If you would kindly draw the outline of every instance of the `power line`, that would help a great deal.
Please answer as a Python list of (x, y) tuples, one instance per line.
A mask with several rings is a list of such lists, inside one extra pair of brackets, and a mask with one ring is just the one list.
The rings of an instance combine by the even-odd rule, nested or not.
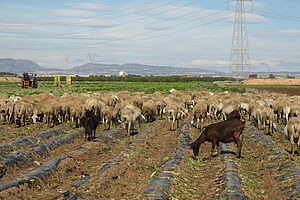
[(274, 14), (269, 12), (259, 11), (254, 11), (257, 13), (263, 16), (268, 17), (279, 19), (283, 20), (296, 22), (300, 22), (300, 18), (289, 16)]
[[(145, 32), (133, 35), (127, 37), (114, 39), (112, 40), (108, 40), (101, 42), (97, 43), (93, 43), (85, 45), (77, 46), (71, 46), (59, 47), (51, 48), (52, 49), (54, 50), (68, 48), (92, 48), (103, 45), (104, 44), (119, 41), (125, 40), (137, 37), (142, 36), (156, 32), (158, 31), (147, 31), (149, 32)], [(229, 19), (229, 17), (225, 17), (221, 19), (220, 19), (210, 22), (205, 23), (199, 26), (199, 25), (194, 26), (190, 28), (186, 28), (181, 30), (174, 31), (169, 33), (163, 34), (156, 36), (152, 36), (148, 38), (141, 40), (145, 40), (153, 38), (161, 37), (176, 33), (185, 31), (186, 30), (196, 29), (198, 27), (207, 25), (221, 21), (225, 19)], [(208, 15), (203, 16), (200, 18), (195, 19), (184, 22), (171, 26), (167, 27), (170, 29), (174, 27), (179, 27), (177, 26), (183, 25), (194, 22), (195, 21), (212, 16), (217, 16), (218, 14), (226, 12), (227, 11), (221, 10), (223, 11), (218, 11), (210, 14)], [(38, 48), (40, 49), (28, 48), (10, 48), (8, 49), (13, 49), (32, 50), (50, 50), (50, 48), (49, 48), (44, 49)]]
[[(192, 27), (179, 30), (171, 32), (164, 34), (159, 35), (146, 38), (142, 39), (143, 40), (153, 39), (167, 36), (173, 34), (182, 32), (191, 30), (196, 29), (200, 27), (201, 27), (212, 24), (226, 20), (232, 18), (229, 16), (225, 17), (224, 17), (220, 19), (219, 19), (209, 22), (194, 26), (192, 26)], [(137, 41), (141, 41), (139, 40), (134, 40)]]
[[(149, 32), (145, 32), (137, 34), (123, 38), (119, 38), (117, 39), (104, 41), (100, 43), (95, 43), (89, 45), (94, 45), (93, 47), (96, 47), (100, 45), (104, 44), (108, 42), (112, 42), (125, 40), (135, 38), (135, 37), (147, 35), (157, 31), (147, 31)], [(174, 26), (174, 25), (167, 27), (166, 28), (170, 29), (174, 27), (177, 27), (181, 25), (185, 25), (192, 22), (198, 21), (200, 19), (206, 18), (211, 16), (215, 16), (226, 11), (222, 10), (205, 16), (203, 16), (200, 18), (195, 19), (180, 23), (179, 23)], [(161, 35), (164, 36), (169, 35), (173, 33), (177, 33), (179, 31), (174, 31), (174, 32)], [(147, 39), (151, 39), (156, 37), (149, 37), (151, 38), (147, 38)], [(158, 30), (158, 31), (162, 31), (163, 30)], [(91, 46), (89, 46), (90, 49)], [(144, 40), (143, 38), (142, 40)]]
[[(185, 7), (188, 6), (198, 3), (204, 0), (196, 0), (180, 6), (170, 9), (163, 13), (156, 14), (150, 15), (140, 18), (139, 18), (125, 22), (120, 25), (121, 26), (128, 24), (135, 23), (133, 22), (141, 21), (145, 19), (158, 16), (162, 14), (170, 13)], [(64, 38), (74, 34), (76, 34), (91, 33), (96, 31), (85, 30), (83, 30), (79, 31), (70, 33), (62, 34), (48, 35), (47, 38), (58, 38), (67, 39), (69, 38)], [(129, 28), (124, 28), (122, 29), (115, 30), (101, 31), (101, 35), (103, 33), (109, 33), (121, 31), (126, 30)], [(158, 22), (156, 22), (151, 24), (155, 24), (162, 23), (160, 22), (171, 20), (169, 19), (165, 19)], [(190, 15), (192, 14), (188, 14), (180, 16), (177, 18)], [(164, 6), (169, 5), (171, 4), (164, 4)], [(200, 11), (198, 11), (191, 13), (193, 14)], [(108, 27), (110, 28), (114, 28), (115, 26), (113, 27)], [(28, 36), (28, 38), (31, 38), (31, 36)], [(217, 6), (213, 6), (212, 8), (215, 7)], [(210, 9), (211, 8), (206, 8), (206, 9)], [(134, 26), (132, 27), (136, 27), (138, 26)], [(23, 37), (19, 37), (17, 38), (21, 38)], [(224, 3), (220, 4), (221, 5)], [(183, 0), (179, 0), (181, 1)], [(95, 30), (97, 31), (99, 30)], [(26, 38), (25, 36), (24, 38)]]
[[(202, 0), (196, 0), (180, 6), (172, 9), (170, 9), (163, 13), (163, 14), (170, 13), (185, 7), (188, 6), (198, 3), (200, 2), (198, 1), (204, 1)], [(141, 18), (139, 18), (125, 22), (122, 23), (121, 26), (128, 24), (130, 24), (139, 21), (149, 18), (158, 16), (162, 14), (162, 13), (158, 13), (160, 14), (155, 14), (146, 16)], [(101, 31), (101, 33), (108, 33), (120, 31), (128, 29), (126, 27), (125, 29), (115, 30), (105, 31)], [(75, 33), (71, 33), (71, 34), (77, 34), (89, 32), (86, 30), (83, 31), (80, 31)], [(156, 24), (160, 23), (164, 21), (168, 21), (171, 19), (164, 19), (164, 20), (154, 23), (151, 24)], [(63, 37), (67, 35), (71, 35), (70, 34), (69, 32), (68, 34), (58, 35), (56, 36), (59, 37)], [(184, 16), (186, 15), (182, 15), (177, 18)], [(192, 13), (188, 14), (187, 15), (192, 15), (190, 14)], [(108, 27), (111, 28), (115, 28), (113, 27)], [(196, 12), (192, 12), (195, 13), (197, 13)], [(198, 12), (200, 11), (196, 11)], [(134, 27), (136, 27), (135, 25)]]
[[(192, 14), (198, 13), (207, 12), (207, 10), (219, 7), (220, 6), (227, 4), (225, 3), (221, 3), (220, 5), (220, 3), (215, 5), (205, 8), (204, 7), (202, 11), (195, 10), (197, 11), (191, 13), (185, 14), (182, 15), (177, 17), (177, 18), (181, 18), (185, 16), (194, 15)], [(189, 20), (179, 23), (175, 24), (175, 26), (179, 26), (184, 24), (199, 20), (200, 19), (212, 16), (215, 14), (208, 14), (210, 15), (201, 16), (200, 18), (198, 17), (195, 19)], [(129, 28), (124, 28), (126, 29), (122, 29), (111, 31), (109, 32), (118, 32), (123, 30), (127, 30)], [(137, 35), (140, 35), (148, 34), (154, 32), (156, 31), (151, 31), (149, 32), (144, 33), (140, 34)], [(172, 28), (173, 26), (171, 25), (169, 26), (164, 27), (164, 29)], [(156, 23), (152, 23), (151, 25), (156, 24), (158, 24), (162, 22), (163, 21), (160, 21)], [(169, 18), (168, 20), (164, 20), (166, 21), (170, 20)], [(104, 33), (108, 33), (106, 32), (101, 32)], [(21, 37), (16, 37), (19, 38), (23, 38)], [(156, 16), (158, 16), (157, 14)], [(15, 36), (14, 38), (16, 38)]]
[[(59, 26), (72, 25), (76, 25), (76, 22), (88, 19), (93, 19), (97, 17), (105, 16), (107, 15), (102, 14), (98, 14), (98, 15), (83, 17), (70, 20), (58, 21), (54, 22), (40, 23), (35, 23), (35, 25), (46, 26)], [(163, 6), (166, 6), (174, 4), (185, 0), (173, 0), (163, 4), (162, 4), (158, 6), (135, 11), (128, 13), (122, 14), (120, 15), (103, 18), (102, 20), (108, 20), (123, 17), (130, 15), (136, 14), (142, 12), (144, 12), (150, 10), (159, 8)], [(18, 25), (31, 25), (33, 24), (25, 23), (23, 23), (21, 24)], [(143, 4), (154, 3), (150, 1), (150, 2), (141, 3), (141, 5)], [(122, 10), (127, 10), (125, 9), (119, 9)], [(137, 6), (135, 7), (140, 7), (141, 6)], [(157, 1), (159, 0), (155, 0), (153, 1)], [(132, 6), (134, 7), (136, 6)]]
[[(117, 11), (127, 10), (129, 9), (141, 7), (147, 4), (152, 3), (154, 2), (152, 1), (159, 1), (157, 0), (153, 0), (151, 1), (141, 2), (141, 3), (126, 7), (117, 9)], [(78, 22), (78, 19), (74, 20), (66, 20), (58, 22), (54, 22), (45, 24), (37, 24), (40, 25), (45, 25), (47, 26), (51, 24), (54, 25), (64, 25), (74, 22)], [(92, 16), (82, 17), (81, 20), (87, 19), (91, 19), (97, 17), (105, 16), (108, 14), (99, 14)], [(110, 12), (112, 11), (107, 11), (107, 13)], [(177, 1), (181, 1), (183, 0), (179, 0)]]

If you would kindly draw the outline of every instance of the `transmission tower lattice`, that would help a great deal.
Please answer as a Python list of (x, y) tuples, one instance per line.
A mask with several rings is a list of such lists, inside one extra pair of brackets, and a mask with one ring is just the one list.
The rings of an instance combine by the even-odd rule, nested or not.
[(242, 77), (244, 77), (244, 71), (247, 66), (250, 73), (250, 57), (248, 40), (248, 36), (246, 20), (245, 3), (247, 1), (251, 1), (253, 7), (253, 1), (251, 0), (236, 0), (236, 4), (235, 17), (233, 27), (232, 43), (231, 52), (230, 62), (229, 67), (229, 71), (230, 75), (237, 78)]

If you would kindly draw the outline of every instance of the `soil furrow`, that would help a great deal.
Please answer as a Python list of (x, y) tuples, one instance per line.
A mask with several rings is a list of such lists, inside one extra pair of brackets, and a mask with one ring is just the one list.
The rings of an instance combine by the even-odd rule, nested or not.
[(258, 131), (251, 131), (247, 133), (254, 142), (260, 143), (260, 145), (266, 152), (263, 159), (266, 160), (265, 166), (269, 171), (270, 175), (274, 178), (277, 183), (284, 198), (293, 199), (300, 198), (300, 171), (294, 163), (294, 161), (286, 154), (284, 150), (273, 141), (273, 139), (265, 135)]
[(69, 130), (73, 129), (74, 126), (72, 122), (71, 124), (70, 122), (58, 125), (52, 128), (50, 128), (45, 124), (41, 122), (39, 122), (35, 124), (32, 124), (21, 127), (18, 128), (11, 125), (6, 125), (2, 127), (4, 128), (0, 128), (0, 142), (2, 143), (6, 143), (10, 141), (20, 139), (18, 138), (29, 136), (33, 136), (33, 134), (37, 134), (38, 135), (39, 133), (57, 130)]
[(77, 131), (72, 131), (67, 133), (66, 135), (62, 135), (49, 139), (49, 142), (45, 144), (39, 144), (31, 146), (28, 150), (15, 152), (4, 156), (3, 157), (0, 161), (1, 165), (6, 167), (7, 169), (7, 174), (1, 180), (1, 182), (5, 181), (11, 177), (15, 175), (14, 170), (16, 168), (20, 168), (24, 169), (31, 166), (36, 162), (40, 160), (40, 158), (41, 158), (45, 159), (51, 156), (53, 151), (54, 151), (61, 146), (67, 144), (74, 142), (76, 138), (80, 137), (82, 134), (83, 130), (75, 130)]
[(0, 151), (1, 149), (0, 156), (3, 157), (4, 157), (11, 152), (21, 150), (25, 150), (29, 148), (34, 145), (46, 142), (48, 139), (53, 138), (57, 136), (67, 132), (69, 130), (65, 129), (59, 129), (61, 130), (45, 131), (41, 132), (31, 136), (27, 136), (23, 137), (6, 142), (0, 145)]
[(162, 167), (162, 172), (154, 175), (144, 194), (147, 199), (157, 199), (155, 200), (163, 199), (167, 199), (167, 190), (171, 187), (171, 183), (170, 179), (174, 178), (173, 177), (172, 172), (173, 172), (173, 168), (177, 167), (181, 162), (183, 158), (183, 151), (188, 147), (191, 140), (191, 138), (189, 135), (188, 130), (187, 130), (189, 125), (185, 122), (180, 128), (176, 137), (178, 138), (180, 145), (175, 151), (173, 157), (168, 160)]
[(224, 182), (225, 183), (221, 186), (221, 190), (212, 197), (212, 199), (217, 199), (221, 198), (230, 199), (237, 199), (241, 200), (248, 199), (245, 195), (242, 190), (242, 183), (241, 179), (239, 175), (239, 170), (236, 164), (236, 160), (234, 157), (234, 153), (229, 146), (229, 144), (220, 143), (222, 161), (225, 165), (224, 169), (222, 170), (224, 174), (223, 175), (220, 181)]
[[(183, 160), (178, 166), (173, 169), (172, 178), (168, 180), (170, 180), (171, 186), (167, 193), (167, 199), (211, 199), (214, 194), (221, 191), (221, 186), (225, 183), (221, 178), (223, 175), (224, 164), (222, 161), (222, 159), (214, 155), (212, 159), (206, 159), (209, 157), (211, 150), (211, 143), (207, 142), (201, 145), (200, 148), (199, 157), (196, 159), (193, 158), (193, 153), (192, 149), (188, 148), (183, 151)], [(202, 131), (192, 127), (189, 130), (189, 135), (195, 140), (199, 135)]]
[(133, 136), (130, 138), (126, 137), (124, 141), (126, 142), (122, 149), (108, 160), (102, 163), (98, 169), (96, 174), (91, 174), (89, 180), (82, 186), (78, 188), (72, 188), (72, 191), (69, 190), (62, 195), (60, 199), (78, 198), (82, 197), (86, 199), (144, 199), (144, 192), (155, 174), (161, 173), (161, 167), (166, 162), (167, 162), (178, 144), (177, 145), (178, 139), (173, 131), (168, 130), (170, 126), (166, 126), (166, 121), (156, 121), (150, 124), (145, 124), (146, 128), (141, 129), (138, 134)]
[[(102, 137), (97, 139), (93, 142), (89, 142), (78, 148), (72, 151), (67, 154), (61, 155), (50, 160), (46, 162), (39, 167), (35, 168), (27, 173), (16, 176), (15, 179), (4, 183), (0, 184), (0, 188), (2, 192), (0, 193), (0, 197), (4, 198), (10, 195), (15, 194), (17, 199), (19, 194), (21, 197), (25, 194), (30, 194), (27, 199), (40, 199), (42, 198), (38, 196), (34, 196), (33, 191), (42, 187), (42, 185), (48, 184), (48, 182), (53, 182), (53, 180), (61, 180), (68, 175), (78, 168), (78, 165), (84, 157), (88, 157), (91, 155), (101, 155), (101, 152), (105, 152), (108, 148), (107, 144), (112, 144), (114, 138), (119, 137), (120, 133), (109, 131), (104, 133)], [(47, 195), (46, 197), (42, 199), (47, 199)], [(106, 142), (110, 140), (110, 143)]]

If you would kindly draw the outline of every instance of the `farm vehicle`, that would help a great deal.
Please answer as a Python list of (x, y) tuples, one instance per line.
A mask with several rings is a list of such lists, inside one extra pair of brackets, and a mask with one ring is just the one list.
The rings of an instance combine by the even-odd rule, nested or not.
[(21, 82), (22, 88), (29, 88), (27, 87), (37, 88), (38, 86), (38, 82), (36, 78), (36, 74), (24, 72), (23, 74), (22, 83)]

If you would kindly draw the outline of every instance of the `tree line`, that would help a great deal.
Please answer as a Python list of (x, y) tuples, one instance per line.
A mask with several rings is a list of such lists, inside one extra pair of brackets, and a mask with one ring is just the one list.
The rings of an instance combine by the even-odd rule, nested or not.
[[(180, 76), (130, 76), (126, 77), (112, 76), (108, 77), (104, 76), (91, 76), (87, 77), (75, 76), (76, 77), (72, 77), (72, 81), (77, 81), (82, 82), (87, 81), (91, 81), (112, 82), (193, 82), (202, 81), (206, 82), (223, 81), (235, 81), (235, 79), (234, 78), (226, 77), (200, 77)], [(55, 77), (49, 76), (47, 77), (37, 77), (38, 81), (53, 81)], [(62, 81), (66, 81), (66, 77), (61, 75), (60, 80)]]

